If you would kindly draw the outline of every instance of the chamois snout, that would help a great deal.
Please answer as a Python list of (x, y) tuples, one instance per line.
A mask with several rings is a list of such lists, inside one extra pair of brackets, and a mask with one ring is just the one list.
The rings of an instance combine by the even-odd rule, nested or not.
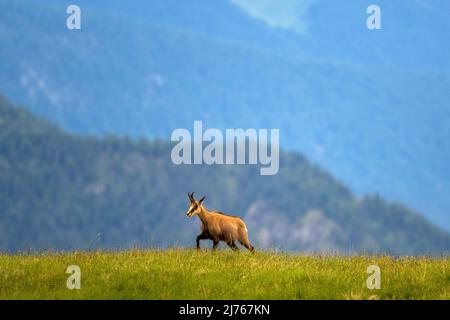
[(186, 215), (190, 218), (192, 218), (195, 214), (195, 209), (191, 206), (186, 213)]

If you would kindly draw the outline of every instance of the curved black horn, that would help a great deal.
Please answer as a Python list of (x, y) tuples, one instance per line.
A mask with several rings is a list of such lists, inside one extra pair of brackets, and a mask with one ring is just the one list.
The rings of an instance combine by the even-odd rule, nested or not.
[(188, 196), (191, 201), (195, 201), (193, 197), (194, 193), (195, 192), (188, 192)]

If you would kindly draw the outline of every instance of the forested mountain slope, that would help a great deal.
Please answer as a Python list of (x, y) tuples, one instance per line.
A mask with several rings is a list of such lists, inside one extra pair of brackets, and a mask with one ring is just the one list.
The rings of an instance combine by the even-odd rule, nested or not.
[(297, 153), (281, 153), (279, 174), (272, 176), (260, 176), (256, 166), (173, 166), (170, 157), (171, 146), (163, 142), (109, 137), (104, 138), (84, 137), (66, 133), (57, 127), (2, 99), (0, 104), (0, 250), (122, 248), (134, 246), (162, 246), (171, 245), (192, 246), (199, 227), (198, 219), (190, 220), (184, 215), (188, 205), (187, 191), (196, 191), (198, 195), (208, 195), (205, 203), (208, 208), (242, 216), (247, 222), (251, 239), (259, 249), (273, 247), (291, 251), (386, 252), (394, 254), (443, 254), (450, 248), (450, 235), (431, 224), (421, 216), (400, 205), (387, 202), (375, 195), (358, 199), (345, 187), (324, 171), (312, 165)]

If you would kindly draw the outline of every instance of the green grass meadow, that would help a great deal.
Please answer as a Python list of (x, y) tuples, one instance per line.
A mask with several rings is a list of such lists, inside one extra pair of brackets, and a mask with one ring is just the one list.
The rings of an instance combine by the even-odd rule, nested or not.
[[(183, 249), (153, 250), (136, 250), (114, 252), (85, 252), (0, 255), (0, 299), (450, 299), (450, 258), (412, 257), (397, 258), (385, 256), (296, 255), (261, 252), (253, 254), (228, 250), (202, 251)], [(69, 265), (79, 265), (81, 272), (81, 289), (69, 290), (66, 286), (67, 277), (66, 270)], [(366, 283), (368, 276), (367, 269), (372, 264), (381, 268), (381, 289), (368, 290)]]

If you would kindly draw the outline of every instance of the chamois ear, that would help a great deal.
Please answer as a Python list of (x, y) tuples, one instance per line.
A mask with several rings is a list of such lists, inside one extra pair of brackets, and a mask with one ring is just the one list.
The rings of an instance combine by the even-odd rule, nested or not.
[(206, 197), (206, 195), (202, 197), (199, 201), (200, 204), (202, 204)]

